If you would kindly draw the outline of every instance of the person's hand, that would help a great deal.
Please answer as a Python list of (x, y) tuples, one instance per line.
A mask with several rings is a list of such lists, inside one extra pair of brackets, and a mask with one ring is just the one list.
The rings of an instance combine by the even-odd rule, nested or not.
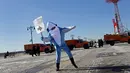
[(73, 28), (76, 28), (76, 26), (73, 26)]

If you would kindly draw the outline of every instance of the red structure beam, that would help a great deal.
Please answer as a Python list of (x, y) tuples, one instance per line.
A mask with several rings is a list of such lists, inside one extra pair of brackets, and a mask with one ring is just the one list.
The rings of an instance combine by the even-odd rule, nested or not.
[(116, 3), (121, 0), (106, 0), (107, 3)]

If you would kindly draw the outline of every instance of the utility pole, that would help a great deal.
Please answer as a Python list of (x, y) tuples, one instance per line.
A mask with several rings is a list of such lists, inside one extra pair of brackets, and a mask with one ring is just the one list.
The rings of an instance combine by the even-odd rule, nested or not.
[(26, 28), (28, 29), (26, 30), (30, 31), (31, 35), (31, 40), (30, 40), (32, 43), (33, 45), (33, 37), (32, 33), (34, 29), (35, 31), (35, 27), (34, 26), (30, 26)]

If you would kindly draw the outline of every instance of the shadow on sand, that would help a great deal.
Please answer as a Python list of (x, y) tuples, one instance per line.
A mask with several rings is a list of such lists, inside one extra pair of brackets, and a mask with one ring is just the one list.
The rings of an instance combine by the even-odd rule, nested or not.
[[(111, 70), (116, 72), (125, 71), (123, 70), (128, 69), (130, 68), (130, 66), (110, 66), (108, 67), (80, 67), (77, 69), (61, 69), (61, 71), (70, 71), (68, 70), (73, 71), (88, 70)], [(130, 70), (127, 70), (129, 71), (130, 71)]]

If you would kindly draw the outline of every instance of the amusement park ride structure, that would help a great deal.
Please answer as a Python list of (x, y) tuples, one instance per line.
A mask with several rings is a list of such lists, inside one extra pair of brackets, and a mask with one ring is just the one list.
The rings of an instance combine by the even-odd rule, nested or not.
[(105, 40), (106, 44), (110, 44), (112, 47), (115, 43), (116, 42), (128, 42), (130, 45), (130, 33), (128, 29), (123, 26), (125, 25), (122, 24), (120, 15), (118, 7), (118, 2), (121, 0), (106, 0), (107, 3), (113, 3), (114, 4), (115, 14), (115, 19), (112, 19), (114, 26), (114, 34), (105, 34), (104, 37), (104, 42)]

